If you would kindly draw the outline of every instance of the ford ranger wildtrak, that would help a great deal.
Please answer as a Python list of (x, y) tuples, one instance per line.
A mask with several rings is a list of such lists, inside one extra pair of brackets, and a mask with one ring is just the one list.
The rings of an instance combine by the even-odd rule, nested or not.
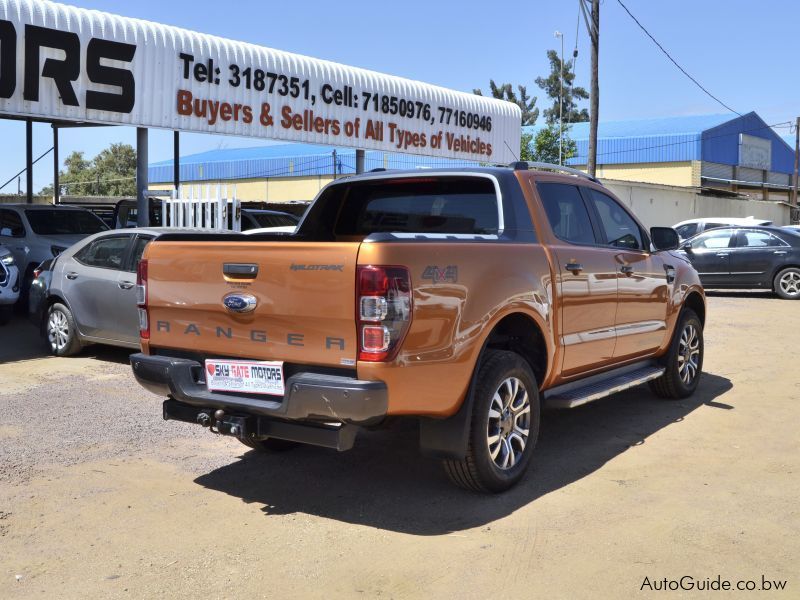
[(516, 163), (511, 166), (406, 172), (373, 172), (332, 182), (321, 191), (292, 236), (167, 233), (149, 245), (138, 267), (138, 296), (142, 352), (130, 357), (134, 375), (144, 387), (164, 397), (163, 418), (195, 423), (260, 450), (279, 450), (297, 442), (348, 450), (360, 429), (379, 427), (391, 416), (418, 420), (421, 450), (442, 460), (448, 476), (458, 485), (479, 491), (500, 492), (520, 481), (532, 457), (539, 430), (541, 406), (571, 408), (648, 381), (656, 396), (679, 399), (694, 393), (702, 372), (705, 297), (696, 272), (675, 250), (679, 237), (670, 227), (646, 230), (619, 200), (594, 178), (562, 166)]

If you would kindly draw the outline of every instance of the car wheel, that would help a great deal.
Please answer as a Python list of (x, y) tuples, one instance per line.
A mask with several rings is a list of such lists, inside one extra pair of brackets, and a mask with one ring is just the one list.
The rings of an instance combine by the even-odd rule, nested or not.
[(681, 314), (668, 352), (664, 360), (665, 372), (661, 377), (650, 382), (650, 388), (658, 396), (669, 399), (680, 399), (685, 398), (693, 394), (697, 387), (701, 376), (704, 351), (703, 329), (702, 324), (696, 314), (691, 309), (684, 309)]
[(0, 325), (4, 325), (7, 324), (13, 315), (14, 305), (10, 304), (11, 305), (4, 305), (0, 306)]
[(250, 448), (262, 452), (282, 452), (290, 450), (301, 445), (300, 443), (291, 441), (272, 438), (268, 438), (264, 440), (254, 440), (242, 438), (238, 438), (241, 443)]
[(464, 460), (444, 460), (443, 465), (450, 480), (458, 486), (476, 491), (497, 493), (509, 489), (523, 478), (531, 459), (538, 436), (540, 419), (540, 403), (536, 379), (528, 363), (520, 356), (512, 352), (491, 350), (480, 366), (475, 386), (467, 454)]
[(774, 279), (773, 288), (776, 294), (782, 298), (787, 299), (800, 299), (800, 268), (792, 267), (781, 270)]
[(80, 351), (82, 346), (78, 337), (77, 330), (73, 316), (71, 312), (67, 307), (60, 303), (55, 303), (49, 306), (46, 327), (46, 333), (51, 353), (57, 356), (68, 356), (73, 355)]

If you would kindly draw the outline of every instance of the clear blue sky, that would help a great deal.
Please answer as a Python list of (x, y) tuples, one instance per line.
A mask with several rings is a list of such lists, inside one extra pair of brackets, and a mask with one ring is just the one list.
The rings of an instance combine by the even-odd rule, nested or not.
[[(575, 44), (578, 0), (533, 0), (527, 3), (466, 1), (338, 2), (310, 0), (294, 3), (242, 0), (220, 4), (199, 0), (140, 0), (122, 3), (109, 0), (75, 0), (76, 5), (154, 21), (424, 81), (463, 91), (488, 87), (488, 80), (526, 84), (541, 105), (546, 104), (533, 79), (548, 72), (546, 49), (561, 47), (552, 32), (563, 30), (567, 55)], [(800, 79), (797, 72), (797, 28), (800, 21), (799, 0), (673, 0), (666, 2), (623, 0), (632, 12), (694, 77), (738, 112), (757, 111), (769, 124), (788, 121), (800, 114)], [(605, 120), (726, 112), (675, 69), (614, 0), (603, 0), (601, 8), (600, 119)], [(120, 127), (62, 131), (59, 141), (62, 158), (73, 150), (83, 150), (89, 159), (113, 141), (135, 144), (135, 129)], [(0, 120), (0, 184), (24, 167), (24, 123)], [(183, 134), (182, 155), (216, 148), (258, 145), (258, 141), (236, 137)], [(150, 162), (169, 159), (172, 152), (172, 132), (150, 130)], [(581, 23), (576, 84), (589, 87), (589, 49), (586, 31)], [(34, 187), (36, 191), (52, 181), (52, 161), (48, 156), (34, 168)], [(34, 156), (52, 145), (49, 125), (34, 125)], [(16, 192), (16, 181), (0, 192)], [(789, 129), (777, 129), (778, 134), (788, 135)]]

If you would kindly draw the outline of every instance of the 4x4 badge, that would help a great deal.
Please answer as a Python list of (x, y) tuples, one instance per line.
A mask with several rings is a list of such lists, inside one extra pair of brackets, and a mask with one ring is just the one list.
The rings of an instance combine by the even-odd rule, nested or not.
[(422, 275), (422, 279), (426, 279), (430, 280), (434, 283), (448, 282), (456, 283), (458, 280), (458, 267), (454, 265), (450, 265), (443, 268), (434, 265), (432, 266), (427, 266)]
[(256, 307), (257, 303), (257, 299), (252, 294), (236, 293), (229, 293), (223, 297), (223, 304), (228, 311), (239, 313), (245, 313), (253, 311)]

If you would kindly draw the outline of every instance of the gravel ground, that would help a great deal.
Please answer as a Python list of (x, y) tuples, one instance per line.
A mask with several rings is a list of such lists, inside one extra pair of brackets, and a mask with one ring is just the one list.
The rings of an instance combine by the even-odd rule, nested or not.
[(434, 461), (418, 457), (414, 429), (404, 425), (360, 437), (351, 453), (306, 448), (265, 456), (194, 426), (161, 420), (161, 399), (139, 388), (130, 374), (125, 350), (92, 347), (73, 359), (46, 358), (28, 323), (16, 320), (0, 332), (0, 597), (213, 597), (350, 598), (485, 597), (490, 594), (554, 598), (639, 596), (644, 578), (715, 577), (761, 580), (761, 576), (789, 581), (787, 591), (769, 596), (800, 598), (800, 512), (796, 506), (800, 491), (800, 385), (792, 351), (800, 325), (800, 305), (763, 294), (716, 294), (709, 298), (705, 374), (697, 395), (682, 402), (660, 402), (642, 387), (576, 410), (546, 414), (531, 475), (513, 491), (493, 498), (452, 489)]
[[(150, 456), (163, 454), (162, 446), (175, 447), (170, 442), (176, 439), (196, 439), (198, 448), (214, 441), (207, 431), (187, 424), (163, 421), (160, 417), (161, 398), (145, 391), (133, 380), (127, 360), (128, 352), (122, 349), (110, 348), (93, 348), (78, 358), (51, 358), (28, 362), (24, 367), (31, 367), (24, 384), (16, 394), (2, 394), (1, 408), (3, 415), (0, 430), (5, 438), (14, 441), (0, 445), (0, 484), (24, 482), (56, 466), (68, 466), (91, 461), (129, 456)], [(218, 455), (208, 452), (208, 463), (198, 463), (198, 467), (212, 469), (224, 464), (224, 459), (209, 460)], [(229, 440), (223, 440), (223, 445), (230, 445)]]

